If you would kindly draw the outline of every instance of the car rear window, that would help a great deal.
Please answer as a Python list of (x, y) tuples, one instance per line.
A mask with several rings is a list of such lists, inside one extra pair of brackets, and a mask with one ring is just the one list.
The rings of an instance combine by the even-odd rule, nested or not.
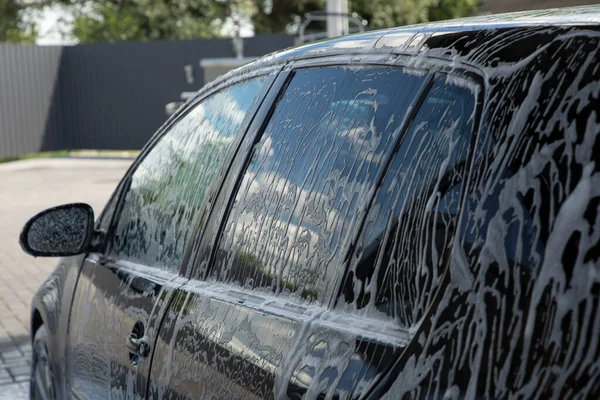
[(466, 80), (439, 74), (433, 83), (392, 160), (381, 187), (377, 193), (356, 246), (356, 251), (341, 287), (341, 297), (336, 306), (364, 316), (395, 320), (401, 327), (410, 328), (423, 316), (440, 284), (443, 273), (447, 267), (460, 209), (462, 186), (466, 171), (476, 112), (477, 86)]

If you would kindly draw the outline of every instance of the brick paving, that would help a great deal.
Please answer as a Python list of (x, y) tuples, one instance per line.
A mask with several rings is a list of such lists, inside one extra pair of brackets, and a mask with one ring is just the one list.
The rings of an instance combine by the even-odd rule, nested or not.
[(0, 164), (0, 400), (27, 398), (31, 349), (29, 338), (29, 308), (32, 296), (49, 273), (53, 270), (56, 260), (52, 258), (34, 258), (23, 253), (18, 243), (18, 236), (22, 227), (31, 216), (49, 207), (72, 202), (84, 202), (90, 204), (98, 215), (127, 168), (132, 163), (130, 159), (49, 158), (26, 160)]

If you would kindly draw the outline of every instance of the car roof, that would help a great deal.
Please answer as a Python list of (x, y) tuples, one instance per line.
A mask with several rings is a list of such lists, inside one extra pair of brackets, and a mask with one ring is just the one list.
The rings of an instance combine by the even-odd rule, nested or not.
[(483, 32), (489, 32), (514, 28), (526, 28), (580, 26), (596, 27), (600, 26), (600, 5), (585, 6), (510, 13), (464, 18), (438, 22), (413, 25), (370, 32), (342, 37), (309, 44), (278, 53), (274, 53), (273, 56), (283, 58), (303, 58), (309, 56), (339, 53), (340, 51), (365, 52), (379, 51), (384, 52), (418, 52), (426, 49), (425, 42), (432, 37), (454, 36), (458, 34), (467, 35)]
[(446, 58), (455, 60), (457, 55), (461, 57), (459, 62), (484, 67), (503, 61), (514, 62), (528, 56), (542, 45), (554, 40), (557, 34), (571, 28), (589, 31), (590, 35), (600, 35), (600, 5), (584, 6), (509, 13), (480, 16), (430, 23), (419, 24), (362, 33), (311, 43), (273, 53), (226, 74), (208, 86), (218, 85), (232, 76), (244, 74), (250, 71), (298, 60), (329, 56), (337, 56), (376, 53), (405, 54), (415, 54), (426, 53), (437, 58)]

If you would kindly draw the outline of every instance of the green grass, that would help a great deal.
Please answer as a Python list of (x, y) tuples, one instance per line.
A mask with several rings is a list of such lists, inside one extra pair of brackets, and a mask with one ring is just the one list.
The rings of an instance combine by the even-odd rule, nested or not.
[(32, 153), (16, 156), (0, 157), (0, 163), (3, 163), (22, 160), (38, 158), (65, 157), (135, 157), (139, 154), (139, 150), (127, 150), (123, 151), (111, 150), (58, 150), (47, 152)]

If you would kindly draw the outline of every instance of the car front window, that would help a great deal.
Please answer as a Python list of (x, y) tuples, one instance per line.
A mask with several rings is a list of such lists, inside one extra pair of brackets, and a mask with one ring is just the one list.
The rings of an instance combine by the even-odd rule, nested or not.
[(128, 189), (121, 206), (121, 212), (115, 226), (109, 254), (116, 258), (174, 271), (179, 270), (187, 242), (191, 233), (190, 227), (198, 210), (202, 204), (208, 187), (217, 170), (219, 163), (236, 136), (242, 133), (243, 122), (265, 79), (257, 78), (224, 89), (202, 101), (172, 127), (153, 147), (131, 176)]

